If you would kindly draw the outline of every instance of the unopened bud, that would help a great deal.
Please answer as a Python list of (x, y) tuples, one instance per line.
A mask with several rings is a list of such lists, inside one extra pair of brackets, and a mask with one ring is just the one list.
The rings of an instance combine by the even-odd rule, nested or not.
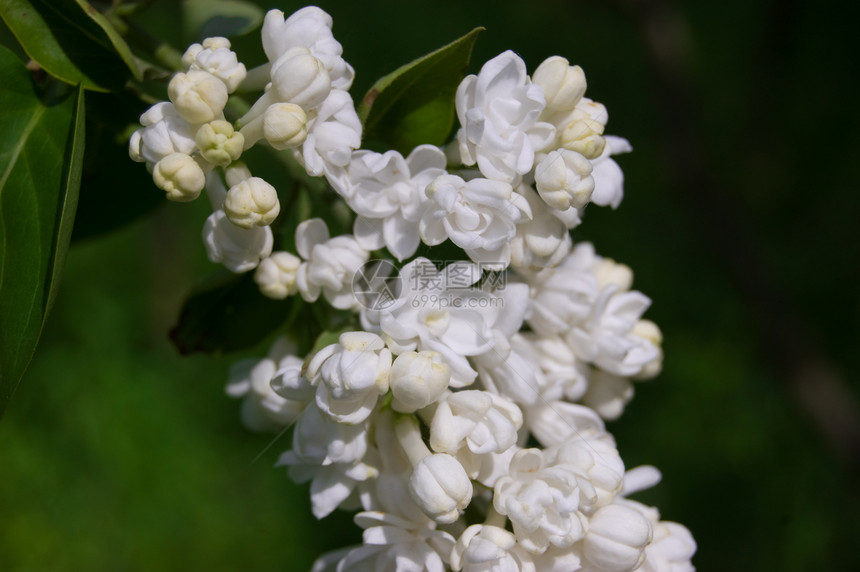
[(390, 386), (393, 394), (392, 407), (397, 412), (412, 412), (425, 407), (438, 399), (447, 388), (450, 381), (451, 373), (450, 367), (442, 358), (440, 354), (434, 351), (424, 351), (420, 352), (411, 351), (400, 354), (395, 360), (391, 368)]
[(228, 98), (227, 87), (219, 78), (205, 71), (191, 69), (186, 73), (178, 73), (172, 79), (168, 87), (168, 94), (179, 115), (188, 122), (194, 124), (200, 124), (210, 122), (220, 117)]
[(585, 93), (587, 84), (583, 70), (578, 66), (570, 66), (568, 60), (559, 56), (553, 56), (544, 61), (533, 74), (532, 81), (543, 88), (546, 101), (546, 109), (550, 112), (562, 112), (572, 110)]
[(635, 379), (650, 379), (656, 377), (662, 369), (663, 354), (662, 347), (663, 336), (658, 326), (653, 322), (649, 320), (638, 320), (631, 331), (631, 335), (650, 341), (657, 349), (657, 356), (650, 362), (644, 365), (641, 371), (635, 376)]
[(425, 513), (439, 523), (451, 523), (457, 520), (462, 512), (470, 503), (473, 492), (473, 486), (462, 464), (449, 454), (442, 453), (426, 456), (414, 466), (408, 485), (410, 494)]
[(224, 120), (216, 120), (199, 127), (194, 140), (203, 158), (210, 163), (224, 167), (237, 160), (241, 155), (244, 145), (244, 137), (241, 132), (235, 132), (232, 124)]
[(647, 518), (634, 509), (617, 504), (610, 504), (597, 510), (590, 518), (588, 531), (583, 543), (583, 552), (586, 560), (595, 567), (608, 572), (624, 572), (636, 569), (645, 559), (645, 547), (652, 541), (652, 527)]
[(280, 150), (296, 148), (304, 142), (307, 136), (307, 115), (301, 107), (292, 103), (276, 103), (269, 106), (265, 112), (243, 127), (241, 131), (245, 138), (245, 149), (249, 148), (260, 139), (264, 139), (274, 148)]
[(261, 178), (251, 177), (230, 188), (224, 202), (224, 211), (230, 221), (237, 226), (248, 229), (254, 226), (266, 226), (272, 223), (280, 211), (280, 207), (277, 193), (274, 187)]
[(297, 272), (302, 261), (297, 256), (285, 251), (275, 252), (269, 257), (262, 260), (256, 270), (254, 279), (263, 294), (271, 299), (283, 299), (298, 292), (296, 281)]
[(618, 286), (620, 291), (627, 291), (631, 288), (633, 280), (633, 272), (627, 265), (616, 262), (609, 258), (604, 258), (593, 271), (597, 279), (598, 287), (602, 288), (610, 284), (614, 284)]
[(554, 209), (564, 211), (571, 207), (580, 208), (586, 205), (590, 199), (595, 185), (593, 177), (591, 176), (592, 168), (591, 162), (580, 153), (566, 149), (559, 149), (550, 153), (538, 164), (535, 174), (535, 181), (538, 193), (545, 202)]
[(156, 185), (167, 193), (167, 199), (178, 202), (188, 202), (197, 198), (205, 185), (205, 176), (201, 167), (191, 156), (181, 153), (171, 153), (156, 163), (153, 170), (153, 179)]
[(331, 90), (331, 81), (324, 64), (310, 53), (306, 47), (293, 47), (276, 60), (272, 66), (271, 75), (273, 85), (282, 100), (298, 105), (307, 110), (317, 107), (327, 97)]

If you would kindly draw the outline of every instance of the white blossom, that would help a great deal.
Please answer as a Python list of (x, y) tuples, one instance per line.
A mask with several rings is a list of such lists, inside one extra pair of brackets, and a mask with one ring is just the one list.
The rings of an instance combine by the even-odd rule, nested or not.
[(442, 175), (426, 186), (425, 193), (431, 202), (421, 219), (419, 229), (422, 240), (429, 245), (437, 245), (449, 238), (457, 245), (464, 249), (471, 259), (492, 270), (503, 270), (509, 265), (511, 258), (510, 243), (516, 233), (516, 223), (531, 217), (531, 211), (526, 199), (505, 182), (479, 178), (467, 182), (455, 175)]
[(142, 127), (133, 133), (129, 142), (129, 153), (131, 158), (136, 161), (154, 164), (163, 158), (173, 153), (183, 153), (190, 156), (196, 150), (195, 136), (196, 128), (180, 117), (172, 103), (168, 102), (158, 102), (141, 115), (140, 120)]
[(243, 134), (234, 130), (233, 125), (224, 120), (219, 119), (200, 126), (195, 135), (195, 142), (203, 159), (212, 164), (224, 167), (239, 159), (246, 143)]
[(293, 149), (303, 144), (307, 136), (307, 115), (301, 107), (293, 103), (273, 103), (261, 114), (253, 119), (242, 127), (241, 132), (244, 136), (246, 149), (262, 139), (278, 150)]
[(496, 511), (510, 518), (518, 542), (528, 551), (534, 553), (544, 552), (550, 544), (561, 547), (569, 547), (585, 536), (587, 524), (585, 517), (579, 510), (580, 500), (579, 480), (571, 468), (563, 464), (548, 463), (540, 449), (525, 449), (516, 453), (511, 462), (509, 475), (498, 480), (494, 488), (493, 505)]
[(430, 445), (435, 451), (454, 454), (464, 445), (475, 454), (500, 453), (508, 449), (516, 443), (518, 430), (522, 425), (522, 414), (519, 408), (507, 398), (478, 390), (465, 390), (449, 394), (437, 403), (430, 430)]
[(298, 225), (296, 232), (296, 245), (299, 253), (305, 261), (298, 270), (296, 281), (300, 293), (305, 300), (311, 302), (316, 300), (322, 292), (328, 302), (338, 309), (354, 308), (358, 305), (352, 290), (352, 282), (356, 272), (369, 258), (369, 252), (363, 249), (352, 236), (346, 235), (329, 239), (328, 229), (322, 219), (311, 219)]
[(560, 56), (552, 56), (543, 61), (535, 71), (532, 77), (533, 83), (542, 87), (546, 102), (545, 114), (570, 111), (580, 101), (586, 90), (587, 85), (584, 73), (580, 66), (570, 66), (568, 60)]
[(366, 420), (375, 406), (379, 396), (388, 391), (392, 357), (381, 338), (375, 334), (364, 332), (347, 332), (340, 335), (338, 343), (329, 345), (322, 349), (310, 360), (305, 374), (311, 384), (317, 386), (316, 401), (319, 408), (339, 423), (356, 424)]
[(399, 412), (411, 412), (429, 405), (437, 401), (447, 388), (451, 377), (451, 369), (438, 352), (430, 351), (415, 352), (409, 350), (399, 355), (392, 364), (390, 378), (390, 386), (392, 393), (392, 408)]
[(537, 190), (541, 197), (549, 206), (560, 211), (564, 211), (570, 208), (582, 208), (589, 202), (596, 183), (591, 175), (593, 168), (591, 162), (579, 153), (566, 149), (560, 149), (551, 152), (538, 164), (535, 173), (535, 181)]
[(627, 506), (619, 504), (611, 504), (601, 508), (590, 517), (588, 524), (588, 532), (583, 543), (583, 553), (587, 571), (625, 572), (635, 570), (645, 560), (645, 548), (652, 540), (652, 524), (639, 512)]
[(238, 227), (229, 220), (223, 210), (219, 209), (212, 213), (207, 219), (203, 228), (203, 238), (208, 257), (212, 262), (221, 263), (230, 271), (236, 273), (242, 273), (256, 268), (260, 261), (266, 258), (271, 254), (273, 245), (273, 236), (270, 227), (255, 227), (248, 229)]
[(271, 97), (277, 96), (277, 101), (292, 103), (297, 105), (306, 110), (310, 110), (319, 106), (328, 96), (332, 90), (331, 81), (323, 63), (311, 54), (310, 50), (304, 47), (298, 46), (289, 49), (272, 64), (271, 71), (272, 89), (266, 93)]
[(219, 78), (206, 71), (192, 69), (185, 73), (181, 72), (174, 75), (168, 86), (168, 94), (171, 101), (174, 105), (179, 116), (191, 124), (202, 124), (221, 118), (228, 96), (227, 87)]
[(361, 142), (362, 127), (349, 92), (334, 88), (321, 106), (309, 118), (307, 130), (308, 134), (301, 148), (294, 150), (294, 155), (311, 176), (334, 173), (348, 165), (353, 151), (359, 147)]
[(454, 571), (473, 572), (535, 572), (536, 568), (532, 559), (532, 555), (517, 544), (515, 536), (503, 528), (496, 526), (476, 524), (469, 527), (460, 535), (451, 556), (451, 566)]
[(357, 239), (367, 250), (375, 250), (384, 246), (400, 261), (414, 254), (420, 241), (418, 224), (428, 202), (424, 190), (429, 183), (445, 173), (445, 156), (439, 148), (431, 145), (419, 145), (405, 158), (394, 150), (381, 154), (363, 150), (353, 153), (348, 168), (348, 176), (342, 181), (331, 179), (332, 183), (357, 215), (354, 231)]
[(523, 60), (511, 51), (506, 51), (484, 64), (478, 75), (469, 75), (461, 82), (456, 94), (456, 108), (461, 127), (457, 135), (461, 157), (464, 164), (471, 165), (477, 164), (483, 175), (488, 178), (513, 184), (518, 182), (519, 177), (532, 170), (536, 153), (551, 143), (555, 135), (553, 125), (537, 121), (546, 104), (541, 86), (530, 83)]
[(448, 454), (440, 453), (426, 456), (414, 466), (412, 475), (409, 480), (409, 489), (412, 496), (428, 516), (441, 523), (450, 523), (455, 521), (470, 502), (473, 494), (473, 488), (469, 477), (460, 462)]
[(605, 136), (605, 146), (600, 156), (592, 161), (593, 168), (592, 175), (595, 184), (591, 199), (594, 204), (605, 206), (610, 206), (614, 209), (618, 207), (623, 197), (623, 188), (624, 176), (619, 166), (610, 156), (632, 151), (632, 147), (626, 139), (614, 136)]
[(221, 37), (205, 38), (201, 44), (191, 44), (182, 57), (182, 64), (188, 70), (200, 70), (208, 72), (223, 82), (229, 94), (233, 92), (245, 78), (247, 73), (244, 64), (238, 61), (236, 54), (230, 49), (231, 45), (228, 39)]

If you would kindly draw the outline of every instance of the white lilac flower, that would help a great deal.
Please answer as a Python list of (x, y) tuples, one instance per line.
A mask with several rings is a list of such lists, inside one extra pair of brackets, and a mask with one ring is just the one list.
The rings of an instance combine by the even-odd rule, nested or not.
[(532, 333), (527, 333), (522, 336), (527, 339), (535, 353), (535, 361), (539, 364), (541, 371), (547, 382), (547, 387), (554, 390), (541, 392), (545, 399), (557, 399), (563, 397), (571, 401), (578, 401), (588, 389), (592, 369), (584, 362), (577, 358), (571, 347), (559, 336), (542, 337)]
[(347, 168), (353, 151), (361, 145), (362, 126), (354, 107), (352, 99), (348, 92), (334, 88), (319, 108), (309, 115), (306, 138), (301, 147), (293, 151), (294, 156), (312, 176), (328, 175), (331, 179), (339, 170)]
[(437, 401), (447, 388), (451, 377), (451, 369), (438, 352), (430, 351), (417, 352), (407, 351), (399, 355), (392, 364), (390, 375), (390, 387), (392, 394), (392, 407), (395, 411), (408, 413), (425, 407)]
[(501, 297), (469, 286), (482, 276), (477, 266), (467, 263), (450, 264), (440, 273), (428, 259), (418, 258), (405, 266), (400, 273), (402, 288), (400, 296), (391, 307), (382, 312), (364, 309), (362, 320), (366, 323), (376, 323), (389, 346), (396, 353), (413, 350), (437, 351), (451, 368), (451, 387), (458, 388), (465, 387), (474, 381), (477, 374), (466, 358), (492, 351), (495, 338), (493, 328), (505, 310), (500, 302)]
[(342, 59), (342, 47), (332, 34), (332, 17), (316, 6), (310, 6), (298, 10), (287, 19), (281, 10), (270, 10), (265, 16), (261, 33), (264, 51), (270, 62), (274, 62), (291, 49), (297, 47), (307, 48), (313, 56), (322, 62), (333, 87), (337, 89), (348, 90), (351, 86), (354, 76), (353, 68)]
[(303, 144), (307, 137), (307, 115), (301, 107), (293, 103), (286, 103), (281, 102), (271, 104), (265, 111), (247, 123), (243, 125), (240, 132), (245, 138), (245, 149), (249, 148), (262, 139), (269, 143), (272, 147), (279, 150), (292, 149), (296, 148)]
[(609, 420), (615, 420), (622, 414), (627, 403), (632, 399), (634, 392), (633, 386), (628, 378), (618, 376), (596, 368), (590, 376), (588, 389), (582, 397), (582, 403), (593, 409), (603, 418)]
[(512, 447), (517, 442), (517, 433), (522, 425), (522, 414), (519, 408), (507, 398), (484, 391), (474, 390), (466, 390), (448, 394), (438, 401), (430, 428), (430, 447), (437, 452), (455, 454), (464, 446), (475, 454), (500, 453)]
[(368, 423), (356, 424), (348, 424), (340, 423), (333, 419), (312, 402), (297, 418), (293, 435), (293, 448), (282, 455), (279, 461), (281, 465), (298, 465), (325, 466), (334, 463), (350, 464), (362, 461), (368, 448)]
[(161, 159), (173, 153), (183, 153), (190, 156), (196, 150), (195, 136), (196, 128), (180, 117), (172, 103), (168, 102), (158, 102), (141, 115), (140, 122), (143, 127), (135, 131), (132, 135), (129, 142), (129, 154), (132, 159), (139, 162), (147, 162), (151, 167)]
[(212, 213), (207, 219), (203, 228), (203, 238), (208, 257), (212, 262), (221, 263), (230, 271), (236, 273), (242, 273), (256, 268), (262, 259), (266, 258), (271, 254), (273, 245), (273, 235), (270, 227), (255, 227), (248, 229), (238, 227), (229, 220), (223, 210), (219, 209)]
[(341, 181), (332, 178), (332, 183), (358, 217), (355, 223), (354, 232), (358, 241), (368, 250), (375, 250), (384, 246), (400, 261), (414, 254), (420, 242), (418, 224), (428, 202), (424, 189), (432, 181), (445, 173), (446, 159), (441, 150), (433, 145), (419, 145), (405, 158), (396, 151), (388, 151), (382, 154), (364, 150), (353, 152), (348, 168), (348, 176)]
[(570, 66), (568, 60), (560, 56), (551, 56), (539, 65), (532, 77), (533, 83), (538, 85), (542, 88), (546, 101), (545, 113), (548, 115), (559, 112), (566, 112), (574, 108), (576, 104), (580, 101), (586, 90), (587, 85), (584, 73), (580, 66)]
[[(532, 188), (526, 185), (520, 185), (516, 191), (527, 199), (532, 218), (519, 222), (516, 226), (516, 233), (510, 243), (511, 257), (511, 265), (516, 269), (521, 269), (527, 272), (535, 272), (543, 268), (557, 266), (569, 253), (572, 243), (567, 224), (556, 215), (557, 211), (549, 207)], [(574, 213), (576, 209), (570, 208)]]
[(569, 547), (584, 537), (587, 529), (587, 522), (583, 514), (579, 511), (581, 495), (577, 476), (571, 468), (564, 464), (549, 463), (540, 449), (525, 449), (517, 452), (511, 462), (509, 475), (498, 480), (494, 488), (493, 505), (496, 511), (507, 516), (511, 521), (518, 543), (530, 552), (537, 554), (545, 551), (551, 544), (560, 547)]
[(528, 201), (505, 182), (479, 178), (466, 181), (455, 175), (442, 175), (427, 185), (425, 192), (430, 202), (420, 221), (419, 231), (423, 241), (430, 246), (439, 244), (450, 238), (452, 242), (465, 250), (472, 260), (491, 270), (503, 270), (510, 264), (511, 256), (510, 243), (516, 233), (516, 224), (531, 217)]
[(412, 467), (412, 473), (409, 478), (408, 487), (411, 496), (426, 515), (440, 523), (454, 523), (472, 500), (473, 489), (469, 476), (463, 466), (454, 456), (444, 453), (433, 454), (423, 441), (417, 420), (411, 416), (404, 416), (395, 423), (395, 432), (398, 440)]
[(591, 202), (601, 206), (610, 206), (614, 209), (618, 207), (623, 197), (623, 186), (624, 178), (623, 173), (618, 165), (610, 156), (632, 151), (632, 147), (626, 139), (614, 136), (604, 136), (606, 144), (601, 155), (592, 161), (593, 168), (592, 175), (594, 182), (594, 191), (591, 197)]
[(341, 309), (356, 308), (357, 302), (352, 291), (352, 284), (356, 271), (369, 259), (369, 252), (362, 248), (352, 236), (346, 235), (330, 238), (327, 226), (321, 219), (310, 219), (298, 225), (296, 232), (296, 244), (298, 252), (305, 261), (298, 270), (296, 281), (300, 293), (305, 301), (314, 302), (321, 292), (332, 306)]
[(524, 407), (524, 424), (541, 445), (548, 447), (561, 444), (570, 439), (605, 435), (605, 425), (601, 418), (591, 409), (583, 405), (560, 401), (543, 401)]
[(355, 424), (363, 422), (369, 417), (380, 396), (388, 391), (392, 357), (381, 338), (375, 334), (364, 332), (347, 332), (340, 335), (338, 343), (327, 346), (319, 351), (309, 362), (305, 375), (311, 384), (317, 387), (316, 400), (318, 407), (338, 423)]
[(206, 71), (192, 69), (185, 73), (181, 72), (174, 75), (168, 86), (168, 93), (170, 100), (174, 105), (179, 116), (191, 124), (201, 124), (220, 119), (228, 98), (227, 87), (219, 78)]
[(289, 353), (293, 347), (282, 337), (274, 342), (267, 357), (261, 360), (252, 359), (239, 361), (231, 368), (228, 385), (226, 389), (227, 394), (234, 398), (243, 397), (241, 416), (244, 425), (253, 431), (275, 431), (293, 422), (307, 404), (308, 400), (287, 399), (277, 394), (270, 384), (277, 372), (300, 371), (302, 367), (302, 360)]
[(682, 525), (674, 522), (660, 520), (659, 510), (628, 499), (620, 499), (618, 504), (637, 511), (645, 517), (650, 522), (653, 532), (653, 537), (651, 541), (645, 548), (644, 560), (636, 570), (640, 572), (695, 572), (691, 560), (697, 549), (696, 543), (688, 529)]
[(595, 496), (591, 498), (584, 509), (586, 513), (613, 502), (617, 495), (621, 493), (625, 480), (624, 464), (614, 444), (603, 436), (592, 435), (587, 437), (575, 437), (551, 448), (549, 452), (557, 463), (563, 463), (574, 468), (576, 472), (588, 481), (593, 489)]
[(306, 110), (316, 109), (329, 95), (332, 89), (330, 78), (323, 63), (311, 54), (310, 50), (304, 47), (298, 46), (288, 50), (272, 63), (271, 70), (271, 86), (255, 106), (280, 102), (286, 102), (295, 104)]
[[(549, 393), (548, 382), (535, 358), (537, 357), (529, 341), (521, 333), (516, 333), (509, 340), (510, 350), (502, 361), (497, 359), (492, 360), (481, 358), (475, 360), (481, 384), (486, 390), (497, 395), (504, 396), (518, 404), (532, 404), (543, 400), (545, 394)], [(495, 352), (486, 355), (495, 358)]]
[(592, 174), (593, 167), (591, 162), (585, 157), (579, 153), (568, 149), (559, 149), (551, 152), (538, 163), (535, 172), (535, 183), (537, 190), (541, 197), (548, 205), (557, 210), (564, 211), (570, 208), (582, 208), (588, 203), (595, 187), (595, 183)]
[(363, 545), (350, 550), (338, 560), (336, 571), (341, 572), (370, 572), (403, 570), (410, 571), (444, 572), (455, 542), (454, 538), (447, 532), (435, 529), (435, 523), (416, 523), (391, 514), (373, 511), (365, 511), (357, 514), (354, 519), (357, 525), (364, 529), (363, 538)]
[(466, 165), (477, 165), (485, 177), (515, 185), (521, 176), (531, 171), (534, 165), (535, 153), (545, 148), (553, 141), (555, 130), (552, 125), (538, 120), (545, 106), (545, 100), (542, 89), (529, 81), (524, 61), (511, 51), (506, 51), (484, 64), (478, 75), (468, 75), (458, 87), (455, 100), (457, 112), (461, 127), (457, 135), (462, 162)]
[(497, 526), (477, 524), (469, 527), (460, 535), (451, 556), (451, 568), (456, 572), (535, 572), (536, 568), (532, 559), (532, 555), (517, 544), (515, 536), (503, 528)]
[(586, 565), (583, 569), (589, 572), (627, 572), (635, 569), (645, 560), (645, 548), (652, 541), (653, 533), (651, 524), (646, 517), (636, 510), (621, 504), (611, 504), (598, 509), (588, 520), (588, 532), (583, 542), (583, 554)]
[(195, 43), (190, 46), (182, 56), (182, 63), (186, 70), (200, 70), (208, 72), (223, 82), (229, 94), (233, 92), (245, 78), (247, 73), (244, 64), (238, 61), (236, 54), (230, 49), (231, 45), (228, 39), (221, 37), (205, 38), (201, 44)]

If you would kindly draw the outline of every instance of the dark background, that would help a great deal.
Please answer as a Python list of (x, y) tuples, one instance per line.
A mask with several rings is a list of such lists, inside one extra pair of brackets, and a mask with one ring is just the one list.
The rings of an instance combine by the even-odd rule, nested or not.
[[(629, 138), (635, 151), (618, 159), (626, 174), (625, 199), (617, 211), (590, 206), (574, 239), (594, 241), (599, 253), (628, 264), (635, 272), (635, 286), (654, 300), (648, 314), (665, 332), (663, 375), (641, 385), (622, 419), (609, 424), (628, 467), (654, 463), (665, 475), (660, 486), (637, 497), (690, 528), (700, 546), (694, 561), (699, 570), (860, 570), (858, 471), (858, 267), (858, 78), (853, 36), (860, 11), (853, 2), (723, 1), (554, 1), (550, 2), (320, 2), (335, 20), (334, 30), (357, 74), (353, 96), (357, 98), (381, 75), (482, 25), (487, 28), (478, 41), (471, 71), (506, 48), (517, 51), (532, 71), (545, 58), (556, 53), (585, 68), (589, 96), (609, 107), (608, 132)], [(316, 523), (310, 513), (307, 487), (294, 485), (272, 464), (289, 443), (282, 439), (261, 455), (272, 437), (247, 433), (238, 422), (238, 405), (223, 394), (228, 368), (237, 356), (180, 358), (165, 337), (188, 290), (212, 270), (198, 238), (207, 206), (164, 204), (119, 231), (77, 241), (71, 250), (61, 292), (38, 352), (0, 427), (0, 570), (304, 570), (320, 552), (357, 540), (360, 531), (343, 512)], [(178, 2), (158, 2), (142, 22), (181, 48), (195, 38), (183, 37)], [(241, 59), (250, 64), (261, 61), (258, 33), (234, 42)], [(262, 2), (290, 13), (301, 4)], [(119, 205), (128, 184), (114, 181)], [(142, 165), (131, 165), (130, 176), (144, 177)]]

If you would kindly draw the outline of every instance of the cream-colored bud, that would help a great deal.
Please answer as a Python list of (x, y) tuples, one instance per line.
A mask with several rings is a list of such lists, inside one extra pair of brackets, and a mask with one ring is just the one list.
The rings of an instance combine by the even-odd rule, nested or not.
[(203, 158), (210, 163), (224, 167), (235, 161), (240, 157), (244, 147), (244, 137), (241, 132), (236, 132), (231, 124), (227, 121), (219, 119), (203, 125), (197, 130), (195, 141)]
[(230, 188), (224, 202), (224, 211), (230, 221), (237, 226), (248, 229), (254, 226), (266, 226), (272, 223), (280, 211), (280, 207), (277, 193), (274, 187), (261, 178), (251, 177)]
[(256, 270), (254, 278), (264, 296), (275, 299), (283, 299), (298, 292), (296, 281), (298, 270), (302, 262), (300, 258), (288, 252), (281, 251), (272, 253), (269, 257), (262, 260)]
[(331, 91), (331, 81), (324, 64), (310, 53), (306, 47), (293, 47), (276, 60), (272, 66), (271, 73), (272, 83), (281, 99), (300, 106), (304, 109), (312, 109), (322, 103)]
[(183, 153), (171, 153), (156, 163), (153, 170), (153, 179), (156, 185), (167, 193), (167, 199), (178, 202), (188, 202), (197, 198), (205, 185), (205, 176), (201, 167), (191, 156)]
[(390, 386), (393, 395), (392, 408), (396, 411), (404, 413), (412, 412), (422, 408), (436, 401), (447, 388), (451, 377), (450, 366), (443, 360), (441, 355), (434, 351), (410, 351), (401, 354), (395, 360), (391, 368)]
[(652, 527), (647, 518), (634, 509), (618, 504), (610, 504), (599, 509), (590, 517), (588, 533), (583, 541), (583, 554), (588, 563), (599, 569), (609, 572), (624, 572), (636, 569), (645, 559), (645, 548), (652, 540)]
[(534, 73), (532, 81), (543, 88), (546, 101), (546, 108), (548, 112), (563, 112), (572, 110), (584, 95), (587, 86), (584, 71), (578, 66), (570, 66), (568, 60), (559, 56), (552, 56), (543, 62)]
[(602, 136), (604, 129), (604, 125), (593, 119), (587, 114), (578, 109), (569, 115), (559, 134), (559, 145), (566, 149), (577, 152), (589, 159), (595, 159), (601, 155), (605, 146), (605, 140)]
[(226, 104), (228, 97), (227, 87), (219, 78), (205, 71), (192, 69), (186, 73), (178, 73), (172, 78), (168, 88), (168, 95), (178, 114), (186, 121), (193, 124), (200, 124), (212, 121), (220, 117)]
[(265, 112), (243, 127), (241, 131), (245, 138), (245, 149), (249, 148), (259, 140), (264, 139), (275, 149), (282, 150), (295, 148), (303, 144), (307, 136), (307, 115), (301, 107), (292, 103), (276, 103), (269, 106)]
[(661, 331), (657, 325), (651, 320), (638, 320), (631, 331), (631, 334), (640, 338), (650, 341), (658, 350), (657, 355), (653, 360), (645, 365), (640, 372), (633, 378), (641, 380), (650, 379), (656, 377), (662, 369), (663, 354), (662, 347), (663, 336)]
[(203, 51), (204, 47), (198, 43), (194, 43), (189, 46), (184, 53), (181, 59), (181, 63), (186, 71), (190, 68), (195, 61), (198, 54)]
[(550, 153), (538, 164), (535, 174), (535, 181), (537, 190), (540, 196), (548, 205), (557, 210), (564, 211), (571, 207), (580, 208), (586, 205), (590, 199), (595, 185), (593, 177), (591, 176), (592, 168), (591, 162), (580, 153), (566, 149), (559, 149)]
[(231, 48), (231, 42), (227, 38), (223, 37), (211, 37), (205, 38), (202, 42), (202, 47), (210, 50), (214, 50), (222, 48), (229, 49)]
[(627, 291), (631, 288), (633, 280), (633, 272), (627, 265), (616, 262), (609, 258), (604, 258), (593, 271), (597, 279), (598, 285), (601, 289), (610, 284), (614, 284), (618, 286), (621, 291)]

